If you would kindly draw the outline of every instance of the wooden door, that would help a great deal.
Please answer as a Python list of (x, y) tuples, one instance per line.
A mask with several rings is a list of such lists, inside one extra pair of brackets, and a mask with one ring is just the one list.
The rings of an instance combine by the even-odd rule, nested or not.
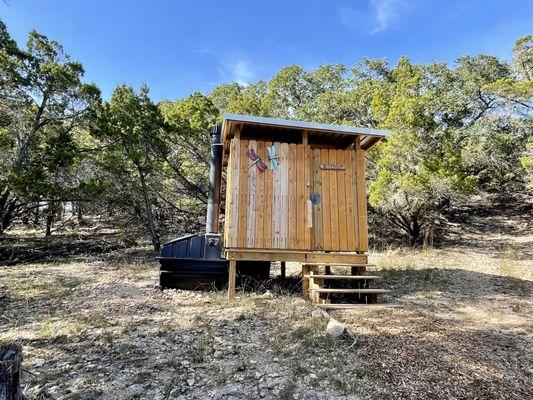
[(366, 192), (364, 186), (364, 153), (356, 145), (356, 149), (312, 149), (312, 189), (311, 198), (313, 205), (313, 249), (323, 251), (367, 251), (366, 234)]

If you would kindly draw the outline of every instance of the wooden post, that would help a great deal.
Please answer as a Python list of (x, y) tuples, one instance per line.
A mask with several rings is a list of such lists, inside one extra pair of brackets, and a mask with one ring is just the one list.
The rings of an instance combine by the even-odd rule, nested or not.
[(312, 273), (310, 278), (308, 278), (308, 287), (309, 285), (308, 292), (308, 296), (309, 300), (313, 303), (317, 303), (316, 297), (319, 295), (311, 290), (317, 288), (317, 285), (315, 284), (315, 280), (312, 276), (313, 275)]
[(27, 399), (23, 396), (20, 384), (20, 376), (22, 360), (22, 348), (20, 345), (11, 344), (0, 347), (0, 400), (22, 400)]
[(286, 263), (285, 261), (281, 261), (280, 266), (280, 271), (281, 279), (284, 280), (285, 280), (286, 276)]
[(302, 264), (302, 294), (304, 298), (308, 298), (309, 296), (309, 279), (305, 276), (310, 273), (309, 272), (310, 270), (310, 266), (305, 264)]
[(229, 263), (229, 272), (228, 293), (228, 299), (232, 301), (235, 297), (236, 277), (236, 260), (230, 260)]
[[(327, 302), (326, 300), (321, 298), (321, 294), (317, 292), (313, 292), (313, 297), (312, 301), (317, 304), (323, 304)], [(314, 278), (314, 283), (313, 288), (317, 289), (325, 287), (324, 286), (324, 279), (320, 278)], [(314, 271), (316, 274), (317, 267), (314, 267), (315, 271)]]

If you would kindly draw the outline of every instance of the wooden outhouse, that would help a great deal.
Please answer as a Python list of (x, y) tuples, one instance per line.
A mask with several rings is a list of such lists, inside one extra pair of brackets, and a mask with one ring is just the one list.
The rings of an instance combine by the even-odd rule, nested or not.
[(383, 138), (389, 135), (387, 131), (327, 124), (229, 114), (225, 114), (221, 130), (223, 150), (223, 167), (226, 171), (225, 224), (224, 228), (223, 247), (225, 258), (229, 260), (229, 295), (233, 295), (235, 283), (235, 263), (239, 260), (294, 261), (303, 263), (305, 277), (309, 271), (317, 273), (316, 267), (338, 265), (365, 266), (367, 262), (368, 241), (367, 204), (365, 185), (365, 152)]

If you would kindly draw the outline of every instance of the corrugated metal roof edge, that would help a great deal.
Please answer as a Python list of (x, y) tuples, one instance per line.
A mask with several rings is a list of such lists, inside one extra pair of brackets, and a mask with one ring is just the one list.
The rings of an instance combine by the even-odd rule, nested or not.
[(392, 132), (385, 130), (381, 130), (359, 127), (337, 125), (284, 119), (260, 117), (256, 116), (225, 113), (223, 116), (224, 121), (230, 121), (255, 124), (259, 124), (283, 127), (300, 129), (304, 129), (334, 132), (355, 135), (365, 135), (385, 138), (390, 136)]

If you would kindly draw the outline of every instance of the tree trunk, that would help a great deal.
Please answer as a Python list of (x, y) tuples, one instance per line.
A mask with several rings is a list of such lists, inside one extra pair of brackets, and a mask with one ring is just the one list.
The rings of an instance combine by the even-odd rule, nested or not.
[(9, 189), (4, 187), (4, 190), (0, 196), (0, 234), (1, 234), (10, 227), (15, 218), (15, 211), (17, 207), (17, 199), (12, 197)]
[(85, 221), (83, 219), (83, 211), (82, 202), (76, 202), (76, 206), (77, 220), (80, 225), (84, 225)]
[(22, 169), (26, 160), (28, 154), (32, 143), (37, 135), (38, 131), (42, 125), (41, 118), (43, 114), (47, 104), (48, 98), (46, 94), (45, 94), (38, 109), (33, 122), (32, 127), (27, 137), (20, 150), (16, 161), (14, 166), (16, 170)]
[(25, 398), (22, 393), (20, 385), (20, 379), (22, 359), (22, 347), (19, 345), (10, 344), (0, 347), (0, 400), (24, 400)]
[(34, 218), (33, 222), (34, 226), (37, 226), (39, 224), (40, 216), (40, 206), (37, 206), (35, 209)]
[(420, 245), (421, 233), (421, 227), (417, 220), (416, 220), (412, 222), (410, 227), (409, 232), (410, 245), (413, 247)]
[(152, 205), (150, 200), (147, 186), (145, 180), (145, 176), (143, 172), (139, 167), (138, 170), (143, 194), (143, 198), (145, 203), (146, 213), (148, 226), (151, 236), (153, 246), (155, 251), (160, 251), (160, 239), (158, 234), (155, 228), (152, 210)]
[(53, 224), (54, 216), (53, 214), (49, 214), (47, 215), (46, 226), (45, 237), (50, 237), (51, 235), (51, 229)]

